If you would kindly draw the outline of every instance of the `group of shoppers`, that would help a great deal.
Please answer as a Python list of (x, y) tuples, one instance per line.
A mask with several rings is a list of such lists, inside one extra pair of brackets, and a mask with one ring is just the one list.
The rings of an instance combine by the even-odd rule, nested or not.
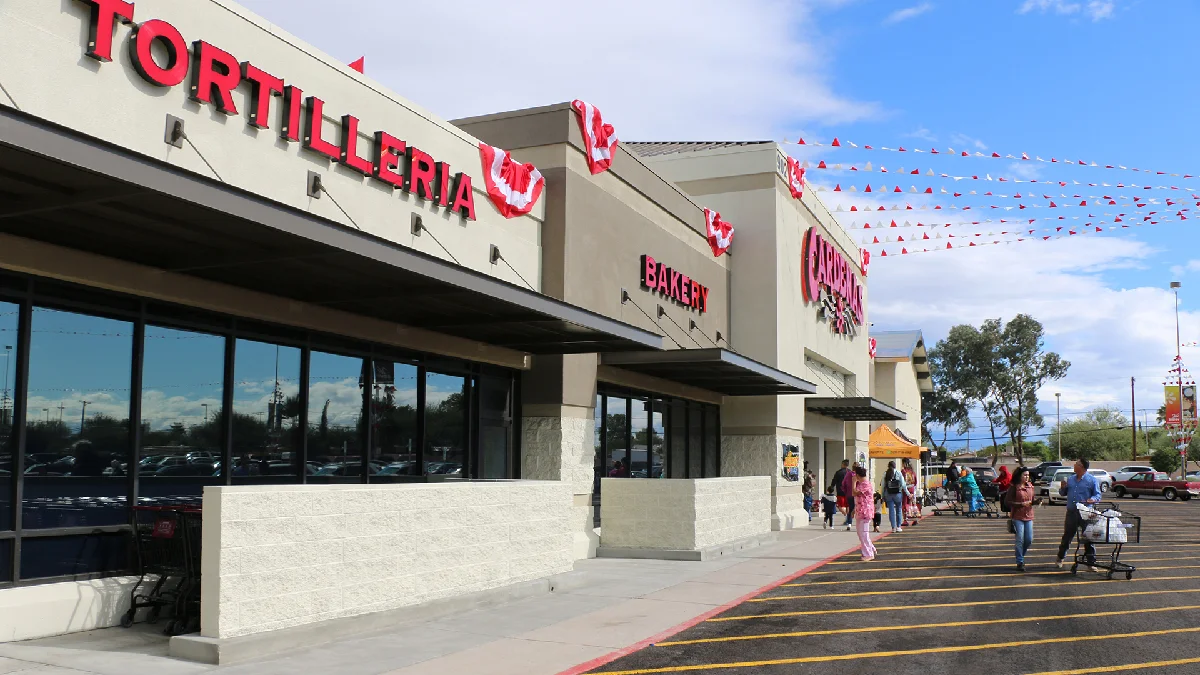
[(915, 525), (920, 516), (920, 510), (916, 498), (916, 476), (909, 460), (905, 458), (902, 469), (898, 469), (894, 461), (889, 462), (879, 492), (868, 478), (867, 470), (856, 461), (852, 466), (849, 460), (843, 460), (841, 468), (836, 472), (822, 499), (824, 527), (833, 529), (835, 514), (840, 513), (846, 517), (843, 525), (847, 531), (856, 528), (860, 542), (863, 562), (873, 560), (877, 553), (870, 537), (873, 531), (877, 533), (882, 520), (882, 506), (886, 505), (891, 530), (900, 534), (905, 526)]

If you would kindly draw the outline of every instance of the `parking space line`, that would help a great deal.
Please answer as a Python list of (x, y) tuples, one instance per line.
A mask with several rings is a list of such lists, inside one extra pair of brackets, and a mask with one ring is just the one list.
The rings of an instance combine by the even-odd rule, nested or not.
[[(1190, 593), (1200, 593), (1200, 588), (1178, 589), (1067, 596), (1058, 595), (1038, 598), (1019, 598), (989, 601), (972, 601), (952, 603), (938, 603), (913, 605), (879, 606), (852, 608), (809, 610), (803, 610), (753, 615), (710, 618), (708, 622), (724, 622), (753, 619), (846, 613), (867, 613), (885, 611), (896, 611), (939, 608), (950, 608), (1035, 603), (1059, 601), (1073, 601), (1120, 597)], [(1051, 590), (1061, 590), (1061, 585), (1050, 585)], [(815, 596), (791, 596), (798, 599)]]
[(1200, 658), (1179, 659), (1110, 666), (1102, 666), (1068, 670), (1046, 671), (1030, 675), (1090, 675), (1102, 673), (1109, 673), (1152, 668), (1157, 668), (1200, 663)]
[[(846, 579), (834, 581), (821, 581), (802, 583), (784, 584), (780, 587), (792, 587), (843, 584), (876, 583), (891, 583), (911, 581), (919, 581), (949, 579), (961, 579), (987, 577), (987, 574), (967, 574), (963, 575), (945, 575), (883, 578), (875, 579)], [(1186, 565), (1184, 566), (1157, 566), (1137, 567), (1138, 571), (1155, 570), (1200, 569), (1200, 565)], [(1019, 573), (1025, 576), (1046, 576), (1051, 575), (1072, 576), (1068, 569), (1038, 572), (1027, 572)], [(869, 570), (877, 572), (890, 570)]]
[(694, 671), (759, 667), (867, 659), (886, 658), (932, 654), (954, 653), (1078, 642), (1124, 639), (1200, 632), (1200, 627), (1190, 627), (1125, 633), (1063, 637), (967, 645), (923, 648), (917, 649), (813, 656), (768, 660), (684, 665), (616, 671), (600, 671), (593, 675), (645, 675)]
[[(935, 556), (918, 558), (903, 558), (895, 559), (889, 558), (875, 559), (874, 564), (909, 562), (922, 562), (931, 560), (950, 561), (963, 561), (967, 562), (989, 560), (1012, 560), (1014, 555), (1010, 554), (1005, 556), (988, 556), (958, 557), (948, 558)], [(1165, 559), (1139, 559), (1143, 561), (1182, 560), (1200, 560), (1200, 556), (1176, 556)], [(1034, 556), (1026, 553), (1025, 560), (1040, 559), (1053, 560), (1055, 555), (1049, 552), (1056, 549), (1048, 549), (1046, 554)], [(854, 565), (860, 567), (865, 564), (858, 559), (829, 563), (829, 565)]]
[(729, 642), (796, 637), (821, 636), (905, 630), (913, 630), (937, 628), (951, 628), (1000, 624), (1026, 623), (1075, 619), (1080, 618), (1092, 618), (1194, 610), (1200, 609), (1200, 605), (1175, 606), (1147, 608), (1131, 610), (1125, 609), (1121, 610), (1073, 614), (1051, 615), (1028, 617), (1019, 617), (919, 624), (864, 626), (848, 628), (751, 635), (727, 636), (723, 637), (661, 642), (654, 645), (658, 647)]
[[(752, 598), (747, 602), (767, 602), (772, 600), (869, 596), (880, 595), (913, 594), (926, 594), (965, 591), (992, 590), (1018, 588), (1059, 588), (1072, 585), (1107, 584), (1114, 583), (1109, 580), (1082, 580), (1063, 583), (1019, 584), (1002, 584), (979, 586), (910, 589), (906, 589), (879, 591), (860, 591), (856, 592), (811, 594)], [(1137, 577), (1123, 583), (1154, 581), (1181, 580), (1200, 578), (1193, 575), (1185, 576)], [(804, 586), (808, 584), (788, 584), (793, 587)]]
[[(908, 567), (878, 567), (870, 568), (861, 566), (865, 564), (860, 562), (858, 568), (828, 571), (811, 572), (809, 576), (818, 575), (899, 571), (912, 570), (950, 569), (976, 569), (1013, 568), (1013, 563), (1001, 564), (973, 565), (964, 564), (954, 565), (914, 566)], [(1131, 560), (1130, 563), (1155, 562), (1161, 562), (1179, 560), (1200, 560), (1200, 557), (1173, 557), (1171, 558), (1147, 558)], [(1147, 570), (1156, 568), (1143, 568)]]

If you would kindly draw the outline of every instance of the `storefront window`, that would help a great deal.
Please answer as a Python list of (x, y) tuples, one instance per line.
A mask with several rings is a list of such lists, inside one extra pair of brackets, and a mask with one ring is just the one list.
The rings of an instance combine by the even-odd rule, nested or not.
[(478, 377), (479, 389), (478, 393), (480, 426), (479, 437), (480, 466), (477, 474), (479, 478), (492, 479), (509, 477), (510, 458), (510, 442), (513, 417), (512, 400), (512, 377), (485, 374)]
[[(25, 529), (117, 525), (129, 522), (127, 469), (131, 456), (129, 426), (131, 368), (134, 326), (129, 322), (35, 307), (33, 311), (26, 421), (26, 464), (22, 521)], [(24, 545), (22, 571), (34, 549)]]
[(22, 579), (34, 579), (123, 572), (131, 568), (129, 540), (127, 532), (109, 533), (98, 532), (94, 534), (57, 537), (23, 537), (21, 547), (21, 564), (20, 575)]
[(688, 413), (688, 478), (703, 478), (702, 464), (704, 448), (703, 423), (702, 417), (703, 411), (699, 406), (689, 406)]
[(300, 403), (301, 349), (247, 340), (236, 340), (233, 403), (232, 477), (234, 482), (299, 476), (301, 447)]
[(606, 402), (605, 441), (608, 457), (605, 465), (607, 470), (604, 474), (608, 477), (630, 477), (629, 464), (630, 460), (629, 445), (629, 427), (628, 398), (608, 397)]
[(649, 456), (650, 439), (648, 401), (644, 399), (631, 399), (631, 419), (632, 447), (630, 455), (630, 463), (628, 467), (631, 477), (640, 478), (649, 477), (650, 463)]
[[(18, 354), (16, 349), (18, 334), (19, 306), (8, 303), (0, 303), (0, 354), (4, 378), (0, 385), (0, 532), (13, 529), (11, 482), (11, 477), (15, 461), (12, 442), (15, 375), (18, 362)], [(0, 541), (0, 583), (10, 578), (3, 573), (10, 560), (3, 555), (7, 542)]]
[(139, 496), (141, 504), (161, 499), (171, 503), (199, 500), (204, 485), (217, 483), (221, 474), (222, 438), (224, 415), (222, 409), (225, 337), (146, 325), (145, 332), (142, 389), (141, 449), (139, 459)]
[(425, 410), (425, 430), (426, 440), (424, 473), (431, 475), (446, 475), (460, 477), (464, 475), (466, 436), (468, 425), (468, 403), (467, 380), (463, 377), (429, 372), (426, 377)]
[(669, 454), (669, 462), (668, 466), (670, 478), (687, 478), (687, 409), (685, 401), (674, 400), (670, 402), (668, 423), (669, 427), (668, 438)]
[(716, 477), (720, 475), (719, 464), (720, 433), (719, 424), (719, 410), (714, 407), (706, 407), (704, 421), (705, 454), (704, 455), (704, 477)]
[(385, 361), (375, 361), (372, 388), (372, 447), (370, 455), (371, 466), (379, 467), (370, 474), (382, 477), (391, 476), (418, 475), (420, 471), (417, 440), (418, 404), (418, 371), (415, 365)]
[(362, 477), (362, 441), (364, 437), (363, 414), (364, 359), (313, 351), (310, 358), (309, 393), (307, 428), (309, 459), (321, 464), (310, 478)]
[(651, 458), (651, 468), (649, 478), (663, 478), (665, 464), (664, 445), (665, 437), (663, 403), (662, 399), (652, 399), (654, 408), (650, 415), (649, 436), (649, 442)]

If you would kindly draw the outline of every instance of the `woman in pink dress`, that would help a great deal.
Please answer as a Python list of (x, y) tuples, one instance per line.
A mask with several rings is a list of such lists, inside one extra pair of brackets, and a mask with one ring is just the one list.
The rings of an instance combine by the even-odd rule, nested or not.
[(866, 562), (873, 560), (876, 554), (870, 535), (874, 514), (874, 486), (867, 478), (866, 468), (861, 466), (855, 468), (856, 480), (854, 487), (854, 495), (855, 525), (860, 541), (861, 546), (862, 560)]
[(904, 479), (906, 487), (903, 497), (904, 527), (915, 526), (920, 518), (920, 509), (917, 505), (916, 495), (917, 489), (917, 478), (911, 462), (907, 457), (902, 460), (902, 475)]

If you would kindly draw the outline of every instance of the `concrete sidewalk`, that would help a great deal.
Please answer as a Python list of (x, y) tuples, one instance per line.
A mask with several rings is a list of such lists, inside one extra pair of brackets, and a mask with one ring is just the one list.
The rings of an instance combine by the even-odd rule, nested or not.
[(25, 642), (0, 645), (0, 674), (188, 675), (218, 671), (259, 675), (309, 673), (348, 675), (442, 675), (460, 673), (476, 675), (553, 675), (648, 639), (857, 546), (854, 532), (820, 529), (820, 520), (814, 520), (814, 527), (782, 532), (774, 543), (706, 562), (609, 559), (580, 560), (554, 592), (426, 621), (416, 620), (352, 638), (228, 666), (208, 666), (167, 657), (168, 643), (156, 627), (115, 628)]

